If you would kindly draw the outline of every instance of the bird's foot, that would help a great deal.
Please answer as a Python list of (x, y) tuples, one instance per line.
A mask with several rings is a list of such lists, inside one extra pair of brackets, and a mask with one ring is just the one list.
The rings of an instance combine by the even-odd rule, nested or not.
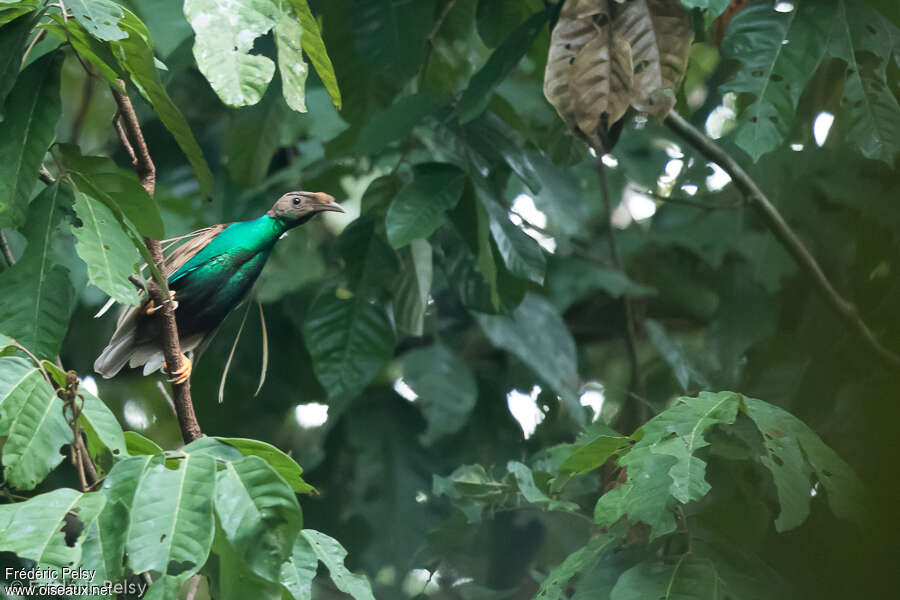
[[(152, 315), (158, 311), (163, 305), (156, 305), (153, 299), (150, 299), (145, 310), (145, 315)], [(179, 304), (175, 299), (176, 292), (173, 290), (169, 290), (170, 298), (167, 302), (172, 304), (173, 311), (177, 309)]]
[(192, 371), (192, 361), (184, 354), (182, 354), (182, 360), (180, 368), (169, 373), (166, 363), (163, 365), (166, 373), (173, 377), (167, 381), (174, 384), (184, 384), (189, 378)]

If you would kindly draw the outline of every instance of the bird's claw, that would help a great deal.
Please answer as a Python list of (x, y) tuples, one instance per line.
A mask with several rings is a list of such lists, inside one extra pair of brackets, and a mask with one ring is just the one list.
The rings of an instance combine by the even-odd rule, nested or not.
[[(150, 299), (145, 310), (145, 315), (152, 315), (156, 313), (163, 305), (156, 305), (153, 299)], [(175, 290), (169, 290), (170, 298), (166, 303), (171, 303), (173, 311), (177, 309), (179, 305), (178, 301), (175, 300)]]
[(182, 360), (180, 368), (176, 369), (175, 371), (169, 372), (166, 363), (163, 364), (166, 373), (173, 377), (167, 381), (174, 384), (183, 384), (189, 379), (192, 371), (192, 361), (184, 354), (182, 354)]

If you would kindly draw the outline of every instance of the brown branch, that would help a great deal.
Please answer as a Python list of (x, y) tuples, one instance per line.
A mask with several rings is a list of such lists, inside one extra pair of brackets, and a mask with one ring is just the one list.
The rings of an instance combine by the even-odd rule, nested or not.
[(785, 249), (811, 279), (819, 293), (827, 303), (880, 361), (889, 369), (900, 370), (900, 356), (882, 345), (860, 316), (855, 305), (839, 295), (813, 256), (775, 207), (741, 166), (711, 139), (673, 111), (666, 119), (666, 124), (709, 160), (720, 166), (731, 178), (738, 189), (756, 210), (766, 226)]
[(4, 233), (0, 230), (0, 252), (3, 256), (7, 263), (8, 267), (12, 267), (16, 262), (14, 257), (9, 247), (8, 242)]
[[(145, 190), (152, 196), (155, 190), (156, 171), (133, 106), (126, 92), (124, 82), (119, 80), (118, 85), (110, 87), (118, 107), (117, 129), (122, 142), (133, 158), (133, 165)], [(162, 338), (163, 350), (168, 372), (176, 371), (182, 367), (182, 356), (178, 332), (173, 308), (164, 281), (158, 282), (150, 281), (147, 287), (149, 293), (156, 305), (162, 307), (157, 313), (162, 320)], [(177, 417), (184, 443), (188, 443), (201, 437), (202, 433), (192, 403), (190, 389), (190, 378), (183, 383), (172, 383)], [(144, 237), (144, 241), (157, 268), (161, 273), (164, 263), (164, 258), (159, 241)]]
[[(627, 294), (622, 294), (622, 300), (625, 316), (625, 339), (630, 368), (629, 398), (633, 396), (645, 397), (637, 353), (636, 319), (633, 304)], [(615, 239), (615, 226), (613, 222), (613, 212), (604, 163), (599, 161), (596, 168), (601, 181), (601, 190), (609, 228), (609, 240), (610, 252), (614, 268), (623, 273), (625, 272)], [(625, 403), (620, 413), (619, 424), (620, 430), (626, 430), (631, 431), (647, 420), (647, 410), (643, 404), (630, 401)]]

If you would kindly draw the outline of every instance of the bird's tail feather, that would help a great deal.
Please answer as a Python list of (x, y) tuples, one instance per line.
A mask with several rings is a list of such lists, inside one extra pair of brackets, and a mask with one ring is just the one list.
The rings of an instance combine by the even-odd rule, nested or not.
[(99, 374), (105, 378), (110, 378), (116, 375), (125, 365), (131, 357), (134, 350), (134, 340), (135, 330), (133, 329), (123, 335), (118, 335), (114, 337), (96, 360), (94, 364), (94, 370)]

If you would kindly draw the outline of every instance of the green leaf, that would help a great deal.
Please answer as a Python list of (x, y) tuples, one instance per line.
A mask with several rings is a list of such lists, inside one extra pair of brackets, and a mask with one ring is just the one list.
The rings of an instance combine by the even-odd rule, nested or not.
[(215, 439), (236, 449), (246, 456), (256, 456), (266, 461), (278, 474), (282, 476), (296, 493), (310, 493), (316, 490), (302, 479), (303, 469), (297, 462), (278, 448), (262, 441), (252, 439), (215, 437)]
[(356, 600), (374, 600), (374, 596), (368, 579), (363, 575), (355, 574), (349, 571), (343, 564), (347, 553), (340, 543), (325, 534), (309, 529), (305, 529), (300, 532), (300, 536), (306, 540), (319, 560), (326, 566), (336, 587)]
[(138, 484), (131, 509), (126, 548), (129, 566), (136, 572), (153, 570), (170, 575), (196, 572), (206, 561), (213, 539), (214, 523), (212, 506), (216, 468), (214, 460), (207, 456), (189, 455), (176, 462), (177, 468), (172, 470), (164, 464), (151, 464), (143, 473)]
[(463, 94), (457, 106), (460, 123), (465, 124), (479, 116), (489, 104), (494, 90), (515, 68), (531, 47), (547, 20), (548, 12), (542, 11), (535, 14), (515, 30), (491, 56), (486, 63), (472, 78), (468, 87)]
[(546, 260), (543, 251), (537, 241), (529, 236), (511, 221), (505, 208), (487, 191), (480, 187), (476, 186), (476, 192), (481, 203), (485, 208), (489, 217), (490, 230), (504, 263), (512, 274), (532, 281), (540, 285), (543, 284), (546, 267)]
[(295, 539), (291, 556), (281, 566), (280, 582), (291, 594), (295, 600), (310, 600), (312, 596), (312, 582), (315, 577), (319, 560), (310, 544), (304, 536), (298, 534)]
[(156, 201), (143, 189), (135, 173), (119, 168), (111, 159), (95, 156), (82, 156), (78, 147), (67, 144), (58, 144), (56, 148), (62, 165), (77, 191), (81, 192), (104, 204), (118, 217), (117, 213), (125, 216), (137, 229), (140, 234), (155, 239), (164, 238), (164, 228)]
[(646, 319), (645, 326), (649, 339), (669, 366), (683, 391), (687, 391), (689, 384), (693, 380), (701, 387), (709, 387), (709, 381), (702, 372), (695, 364), (684, 345), (679, 341), (672, 339), (661, 324), (651, 319)]
[(590, 572), (598, 560), (600, 554), (614, 540), (612, 536), (602, 534), (591, 539), (586, 545), (572, 553), (559, 565), (548, 573), (541, 585), (535, 600), (562, 600), (566, 598), (566, 588), (569, 581), (577, 575)]
[(818, 482), (824, 490), (829, 506), (835, 515), (843, 519), (863, 522), (868, 514), (866, 493), (856, 473), (804, 423), (783, 409), (753, 398), (742, 397), (744, 412), (752, 419), (763, 438), (766, 454), (760, 457), (761, 462), (771, 473), (774, 479), (781, 509), (775, 522), (776, 530), (780, 532), (795, 528), (805, 521), (810, 511), (812, 482)]
[(426, 446), (443, 437), (457, 432), (467, 423), (477, 398), (477, 386), (474, 376), (468, 366), (459, 359), (445, 346), (438, 344), (426, 348), (413, 350), (403, 356), (403, 380), (418, 395), (414, 404), (421, 410), (427, 422), (427, 427), (421, 439)]
[(360, 129), (356, 144), (356, 152), (361, 155), (377, 154), (392, 143), (406, 139), (421, 121), (432, 114), (443, 104), (440, 98), (429, 92), (422, 92), (402, 97), (366, 121)]
[(103, 42), (91, 36), (85, 28), (75, 20), (66, 21), (59, 14), (52, 14), (48, 16), (54, 21), (42, 25), (43, 29), (51, 33), (64, 42), (69, 42), (81, 58), (85, 59), (98, 69), (100, 74), (110, 85), (117, 85), (117, 78), (128, 78), (124, 70), (120, 68), (118, 63), (109, 46)]
[(140, 455), (155, 455), (162, 454), (164, 451), (158, 444), (138, 433), (133, 431), (125, 431), (124, 436), (126, 443), (128, 454), (133, 456)]
[(296, 537), (302, 526), (302, 515), (294, 492), (271, 466), (259, 456), (246, 456), (238, 460), (227, 462), (216, 478), (215, 505), (220, 525), (231, 545), (255, 574), (274, 582), (279, 582), (282, 564), (291, 555)]
[(527, 502), (534, 503), (546, 504), (549, 510), (554, 510), (577, 511), (580, 507), (574, 502), (555, 500), (549, 497), (538, 488), (534, 480), (534, 473), (525, 465), (516, 461), (509, 461), (507, 464), (507, 470), (514, 475), (516, 481), (520, 492)]
[(476, 22), (478, 34), (485, 45), (491, 48), (496, 48), (522, 24), (527, 18), (543, 8), (542, 3), (535, 0), (478, 0), (476, 12)]
[(281, 98), (278, 90), (280, 86), (276, 83), (269, 88), (260, 102), (253, 106), (233, 111), (229, 120), (226, 141), (226, 150), (228, 157), (228, 169), (235, 182), (246, 187), (261, 183), (267, 174), (272, 158), (281, 144), (281, 124), (290, 114)]
[(339, 111), (342, 107), (341, 95), (333, 66), (329, 57), (317, 23), (309, 8), (307, 0), (289, 0), (299, 20), (304, 33), (301, 41), (303, 50), (309, 58), (321, 81), (332, 99), (333, 104)]
[(0, 30), (0, 117), (5, 116), (4, 103), (10, 91), (14, 86), (21, 67), (22, 59), (27, 42), (29, 33), (34, 25), (34, 17), (30, 14), (25, 14), (6, 24)]
[(743, 65), (723, 87), (724, 91), (752, 93), (757, 99), (740, 114), (734, 141), (756, 161), (764, 154), (782, 145), (792, 126), (800, 96), (825, 55), (834, 21), (834, 7), (827, 6), (831, 2), (803, 2), (787, 13), (776, 11), (768, 4), (756, 3), (740, 11), (731, 22), (722, 43), (723, 56), (741, 61)]
[(306, 112), (305, 90), (308, 67), (302, 56), (301, 44), (305, 33), (300, 23), (289, 10), (281, 16), (274, 28), (274, 34), (278, 58), (278, 68), (280, 73), (284, 98), (288, 106), (296, 111)]
[(238, 0), (228, 3), (223, 3), (216, 0), (186, 0), (184, 6), (185, 15), (195, 33), (194, 54), (198, 67), (222, 101), (227, 105), (235, 107), (253, 105), (260, 100), (275, 70), (275, 64), (267, 57), (250, 53), (255, 40), (273, 28), (282, 16), (279, 4), (270, 0)]
[(542, 176), (538, 162), (526, 148), (526, 141), (514, 130), (509, 127), (502, 119), (492, 112), (487, 112), (466, 125), (464, 132), (465, 141), (474, 151), (471, 155), (477, 169), (483, 173), (494, 165), (504, 163), (516, 173), (535, 194), (542, 190)]
[(401, 189), (390, 205), (385, 220), (388, 240), (395, 249), (409, 244), (412, 240), (427, 237), (439, 227), (445, 218), (445, 212), (455, 207), (461, 197), (466, 179), (465, 173), (456, 166), (437, 163), (427, 163), (416, 166), (413, 180)]
[(303, 331), (306, 346), (313, 360), (313, 367), (317, 378), (326, 390), (330, 398), (343, 395), (356, 395), (372, 380), (391, 357), (395, 343), (394, 331), (385, 307), (381, 303), (367, 298), (364, 294), (332, 289), (327, 289), (315, 299), (306, 316)]
[(431, 245), (426, 240), (418, 239), (412, 241), (408, 246), (398, 251), (398, 255), (400, 263), (400, 272), (393, 301), (394, 317), (399, 330), (417, 336), (423, 335), (424, 317), (427, 310), (433, 276), (433, 254)]
[(710, 560), (685, 554), (680, 557), (678, 561), (667, 563), (661, 562), (643, 562), (622, 573), (610, 595), (610, 600), (642, 600), (648, 598), (664, 598), (674, 600), (695, 600), (699, 598), (719, 598), (730, 597), (734, 590), (722, 580), (714, 565)]
[(24, 490), (34, 489), (63, 459), (60, 449), (72, 440), (72, 433), (63, 414), (63, 404), (37, 368), (25, 359), (14, 357), (0, 357), (0, 436), (7, 436), (6, 441), (2, 448), (2, 464), (4, 468), (4, 479), (14, 488)]
[(29, 199), (37, 180), (43, 158), (54, 139), (56, 124), (60, 116), (60, 72), (63, 56), (62, 52), (53, 52), (37, 60), (21, 72), (6, 100), (3, 110), (3, 134), (0, 138), (0, 227), (19, 227), (25, 220), (25, 214)]
[(65, 4), (72, 12), (76, 20), (97, 39), (108, 41), (114, 41), (126, 38), (129, 34), (117, 25), (125, 16), (121, 6), (111, 0), (70, 0)]
[(707, 28), (731, 5), (732, 0), (681, 0), (681, 4), (688, 9), (698, 8), (704, 11), (704, 22)]
[(124, 8), (125, 18), (118, 24), (129, 33), (127, 38), (110, 44), (121, 67), (128, 71), (132, 81), (151, 105), (157, 115), (187, 158), (198, 181), (200, 193), (207, 196), (211, 193), (213, 185), (213, 176), (198, 144), (183, 114), (170, 97), (161, 81), (153, 53), (152, 43), (145, 25), (130, 11)]
[(58, 354), (61, 343), (67, 331), (70, 317), (74, 307), (75, 291), (66, 265), (68, 248), (66, 242), (71, 237), (64, 223), (64, 213), (71, 201), (71, 192), (57, 184), (44, 189), (28, 208), (28, 220), (22, 232), (28, 242), (24, 253), (12, 268), (0, 273), (0, 287), (4, 292), (0, 297), (0, 331), (16, 340), (40, 358), (51, 358)]
[(110, 410), (105, 403), (82, 387), (78, 390), (83, 400), (82, 411), (79, 416), (79, 424), (86, 434), (89, 453), (95, 458), (99, 456), (103, 450), (108, 450), (114, 457), (123, 458), (128, 455), (127, 446), (122, 428), (115, 416)]
[(376, 217), (367, 214), (352, 222), (341, 234), (337, 241), (337, 248), (346, 265), (346, 274), (350, 290), (368, 298), (377, 295), (380, 291), (389, 289), (397, 268), (396, 254), (379, 233), (376, 226)]
[(834, 56), (847, 62), (848, 69), (840, 111), (838, 115), (839, 121), (844, 124), (847, 139), (857, 145), (864, 157), (880, 160), (893, 167), (895, 154), (900, 150), (900, 105), (892, 91), (887, 75), (888, 55), (897, 35), (897, 29), (875, 10), (865, 5), (847, 7), (845, 0), (837, 0), (838, 4), (835, 17), (832, 21), (835, 28), (832, 52)]
[(128, 280), (129, 276), (138, 272), (137, 266), (140, 262), (140, 258), (130, 239), (126, 236), (114, 215), (104, 204), (87, 196), (81, 192), (75, 194), (75, 210), (82, 226), (71, 228), (77, 239), (76, 251), (88, 267), (88, 276), (91, 283), (122, 304), (139, 304), (140, 298), (136, 289)]
[(402, 81), (412, 76), (418, 71), (423, 59), (428, 35), (434, 16), (435, 0), (421, 0), (411, 3), (406, 0), (352, 0), (353, 34), (352, 40), (359, 57), (374, 68), (398, 81)]
[(66, 531), (70, 531), (70, 519), (74, 516), (83, 527), (88, 527), (97, 517), (104, 506), (105, 498), (101, 492), (82, 493), (66, 488), (61, 488), (34, 497), (22, 502), (0, 506), (0, 551), (12, 552), (24, 559), (31, 560), (41, 565), (50, 565), (58, 567), (71, 567), (80, 563), (84, 536), (80, 535), (72, 541), (67, 540)]
[(583, 422), (584, 414), (577, 397), (578, 380), (575, 344), (563, 320), (555, 308), (543, 297), (533, 294), (526, 294), (525, 298), (511, 316), (497, 316), (475, 313), (476, 319), (484, 332), (495, 346), (502, 348), (515, 355), (533, 370), (535, 374), (562, 397), (576, 422)]
[(634, 448), (624, 457), (619, 459), (618, 465), (628, 467), (628, 481), (602, 495), (595, 506), (594, 521), (604, 527), (610, 527), (625, 515), (631, 523), (643, 522), (651, 527), (651, 540), (674, 531), (676, 527), (674, 517), (670, 509), (673, 503), (669, 490), (672, 482), (668, 472), (676, 462), (673, 457), (653, 454), (647, 448)]
[(224, 531), (217, 525), (212, 550), (209, 560), (203, 569), (203, 573), (209, 578), (210, 592), (210, 597), (219, 600), (243, 600), (251, 597), (258, 600), (283, 600), (283, 588), (253, 573), (235, 549), (228, 543)]
[(572, 452), (560, 465), (559, 469), (561, 473), (573, 473), (577, 475), (585, 474), (603, 465), (610, 457), (630, 448), (631, 438), (621, 436), (596, 435), (588, 441), (580, 441), (576, 443)]

